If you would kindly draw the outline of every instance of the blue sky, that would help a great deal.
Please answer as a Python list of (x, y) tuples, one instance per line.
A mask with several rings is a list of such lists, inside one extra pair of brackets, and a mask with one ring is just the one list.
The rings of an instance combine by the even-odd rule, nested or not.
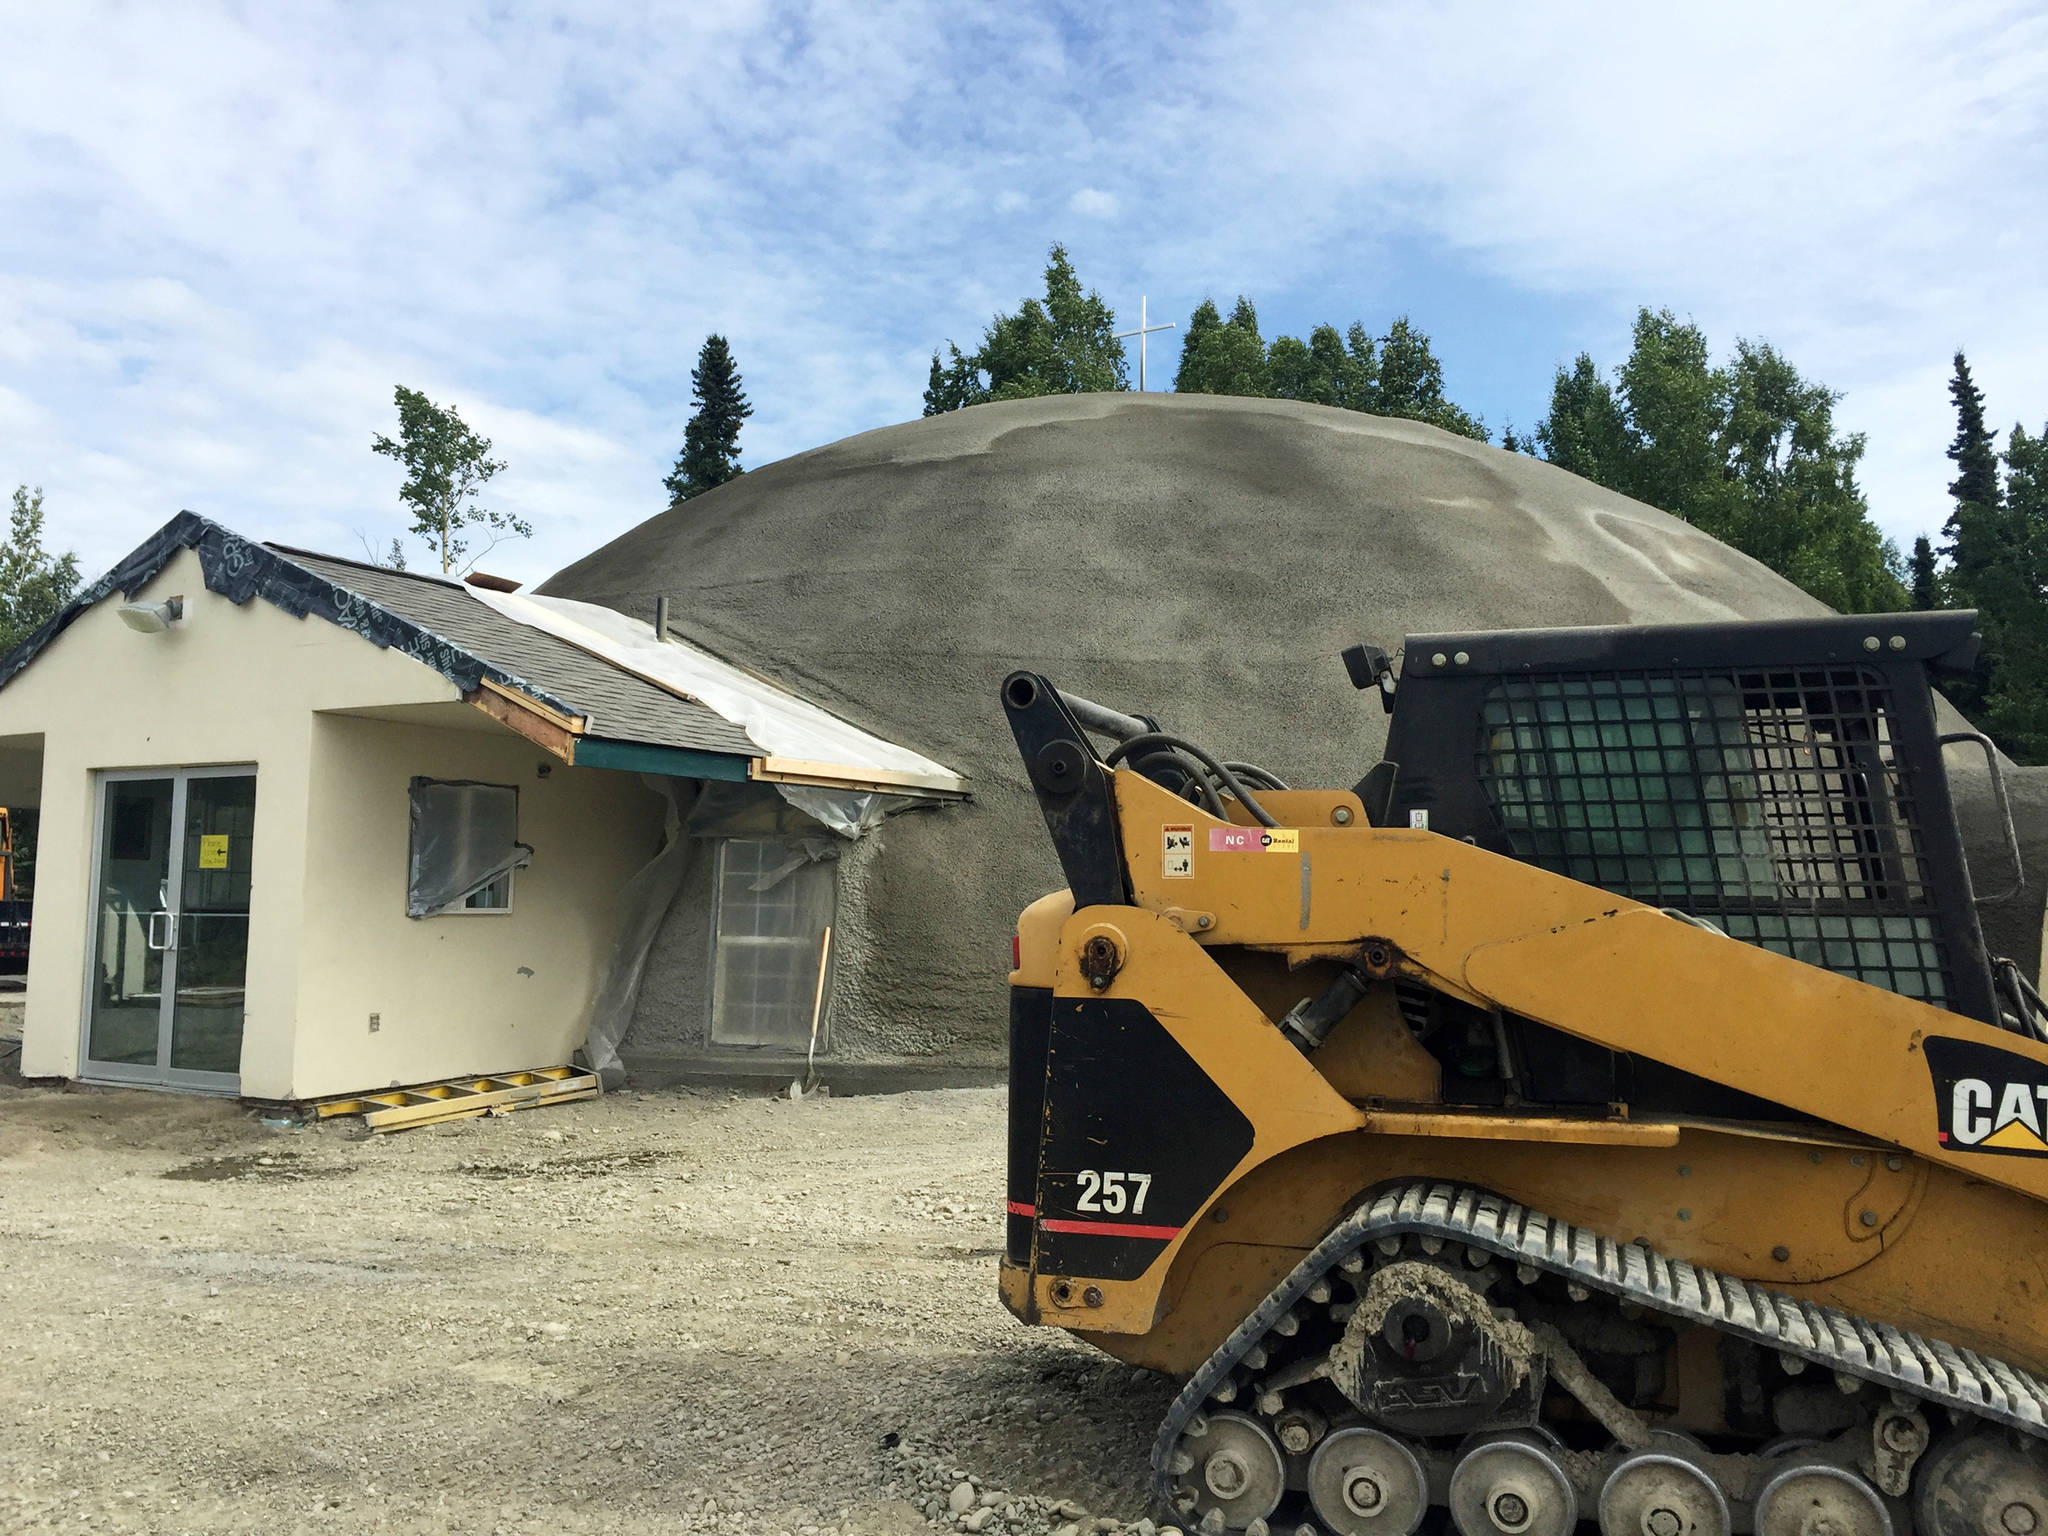
[[(1967, 347), (1998, 424), (2048, 414), (2048, 15), (2017, 5), (1609, 5), (971, 6), (956, 4), (149, 6), (0, 3), (0, 483), (44, 486), (53, 536), (98, 570), (183, 506), (262, 536), (349, 553), (401, 529), (395, 465), (368, 452), (400, 381), (460, 407), (510, 463), (491, 500), (534, 521), (537, 539), (492, 553), (488, 568), (535, 579), (660, 509), (702, 336), (728, 334), (757, 410), (741, 443), (750, 466), (917, 414), (930, 351), (1032, 291), (1055, 238), (1129, 325), (1144, 293), (1155, 317), (1183, 321), (1200, 297), (1253, 296), (1268, 334), (1408, 314), (1435, 339), (1452, 396), (1496, 427), (1540, 416), (1554, 369), (1583, 349), (1611, 367), (1639, 303), (1693, 317), (1724, 354), (1738, 335), (1764, 338), (1844, 395), (1839, 420), (1871, 440), (1863, 478), (1877, 520), (1903, 543), (1944, 516), (1949, 354)], [(1171, 332), (1153, 352), (1155, 384), (1178, 358)]]

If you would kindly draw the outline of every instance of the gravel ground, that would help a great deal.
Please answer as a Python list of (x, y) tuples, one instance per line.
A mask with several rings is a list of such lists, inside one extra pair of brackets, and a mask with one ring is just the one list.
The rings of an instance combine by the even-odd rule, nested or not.
[(1003, 1094), (983, 1089), (794, 1103), (723, 1095), (632, 1095), (369, 1138), (351, 1121), (277, 1131), (236, 1105), (160, 1094), (0, 1087), (0, 1528), (228, 1532), (730, 1532), (860, 1536), (962, 1529), (1007, 1536), (1116, 1530), (1118, 1517), (1146, 1536), (1145, 1455), (1173, 1384), (1011, 1319), (994, 1295), (1002, 1200)]

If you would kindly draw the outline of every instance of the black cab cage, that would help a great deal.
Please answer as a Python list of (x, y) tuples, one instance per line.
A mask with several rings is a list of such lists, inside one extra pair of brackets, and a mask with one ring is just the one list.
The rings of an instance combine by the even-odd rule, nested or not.
[(1358, 787), (1374, 823), (1423, 827), (1711, 925), (1733, 937), (1995, 1025), (2000, 1020), (1935, 721), (1929, 671), (1967, 669), (1978, 649), (1974, 612), (1946, 612), (1781, 621), (1423, 635), (1407, 639), (1385, 759)]

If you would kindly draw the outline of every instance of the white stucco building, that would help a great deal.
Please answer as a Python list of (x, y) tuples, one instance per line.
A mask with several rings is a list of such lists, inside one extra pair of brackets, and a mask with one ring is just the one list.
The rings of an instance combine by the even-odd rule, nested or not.
[[(623, 1033), (646, 944), (681, 875), (663, 870), (685, 847), (679, 820), (709, 782), (855, 819), (887, 790), (890, 805), (961, 791), (946, 770), (844, 725), (797, 698), (609, 612), (586, 629), (571, 603), (554, 603), (257, 544), (183, 513), (10, 659), (0, 681), (0, 803), (41, 809), (22, 1073), (289, 1100), (563, 1063), (582, 1045), (607, 987)], [(822, 996), (815, 970), (767, 936), (732, 953), (785, 969), (784, 990)], [(741, 1008), (763, 975), (728, 974), (727, 1007)], [(761, 923), (769, 903), (737, 902), (726, 925)]]

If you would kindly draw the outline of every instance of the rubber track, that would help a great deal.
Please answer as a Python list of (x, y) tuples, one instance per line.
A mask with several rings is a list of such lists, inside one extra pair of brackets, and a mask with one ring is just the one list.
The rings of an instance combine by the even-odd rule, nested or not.
[(2048, 1439), (2048, 1383), (2005, 1362), (1826, 1307), (1799, 1301), (1746, 1281), (1669, 1258), (1641, 1244), (1619, 1243), (1484, 1191), (1449, 1183), (1415, 1182), (1381, 1193), (1332, 1230), (1193, 1375), (1168, 1410), (1153, 1447), (1154, 1492), (1170, 1515), (1170, 1461), (1183, 1430), (1222, 1378), (1341, 1258), (1383, 1237), (1417, 1235), (1466, 1244), (1636, 1303), (1667, 1316), (1719, 1330), (1827, 1368)]

